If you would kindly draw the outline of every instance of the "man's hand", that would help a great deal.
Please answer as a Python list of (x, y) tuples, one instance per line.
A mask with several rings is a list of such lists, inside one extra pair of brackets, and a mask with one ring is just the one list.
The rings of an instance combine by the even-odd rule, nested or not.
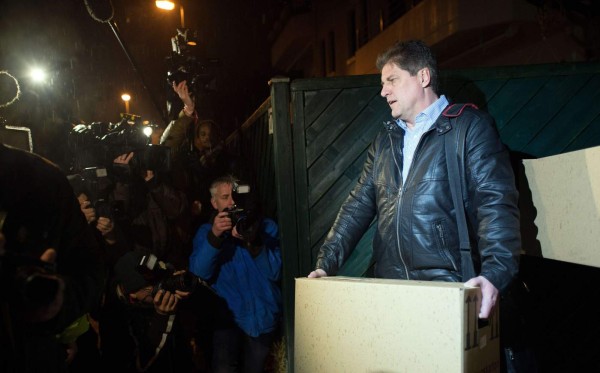
[(308, 278), (315, 278), (326, 277), (328, 276), (326, 272), (324, 270), (320, 269), (317, 269), (309, 273)]
[[(190, 292), (184, 292), (176, 289), (174, 293), (167, 291), (160, 289), (156, 294), (153, 300), (155, 310), (158, 314), (165, 315), (175, 314), (178, 304), (180, 300), (186, 299), (190, 296)], [(182, 273), (186, 271), (179, 271), (174, 273), (175, 276)]]
[(495, 306), (498, 299), (499, 292), (491, 282), (484, 277), (480, 276), (473, 278), (466, 282), (464, 286), (475, 287), (481, 287), (482, 298), (480, 311), (479, 318), (483, 319), (487, 319), (492, 312)]
[(182, 101), (183, 103), (188, 109), (189, 110), (193, 112), (194, 107), (194, 103), (189, 93), (189, 90), (187, 85), (187, 81), (183, 80), (177, 84), (174, 81), (172, 85), (175, 92), (179, 97)]
[(168, 315), (172, 314), (176, 312), (177, 305), (180, 298), (176, 294), (160, 289), (156, 294), (153, 300), (155, 311), (159, 314), (164, 315)]
[(228, 212), (223, 211), (218, 213), (215, 217), (213, 222), (212, 229), (213, 234), (217, 237), (220, 237), (224, 232), (232, 230), (233, 226)]
[(105, 236), (112, 232), (114, 228), (114, 224), (112, 220), (110, 218), (106, 217), (99, 217), (98, 220), (96, 227), (102, 234), (104, 236)]
[(96, 214), (95, 210), (92, 206), (90, 201), (83, 194), (77, 197), (80, 204), (80, 208), (84, 215), (88, 224), (96, 220)]
[(104, 217), (99, 217), (97, 222), (96, 227), (101, 233), (104, 239), (108, 244), (112, 245), (116, 243), (116, 236), (114, 232), (114, 224), (111, 218)]
[(112, 163), (119, 164), (128, 165), (131, 159), (133, 158), (134, 154), (135, 153), (131, 152), (129, 153), (120, 155), (112, 161), (114, 162)]

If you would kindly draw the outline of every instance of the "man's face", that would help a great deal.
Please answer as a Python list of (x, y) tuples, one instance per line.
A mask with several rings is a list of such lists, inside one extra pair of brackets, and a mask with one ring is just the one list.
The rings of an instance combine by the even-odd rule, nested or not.
[(419, 107), (419, 102), (424, 99), (425, 95), (424, 88), (422, 82), (422, 69), (414, 76), (410, 76), (409, 72), (400, 68), (396, 64), (389, 62), (382, 68), (381, 77), (381, 81), (382, 87), (381, 92), (381, 96), (385, 98), (390, 107), (392, 116), (413, 124), (416, 116), (420, 112)]
[(128, 295), (130, 304), (145, 305), (153, 305), (152, 289), (153, 290), (152, 286), (147, 286), (129, 294)]
[(199, 150), (205, 150), (210, 149), (211, 145), (211, 129), (210, 125), (204, 124), (202, 124), (198, 131), (198, 135), (195, 137), (194, 142), (195, 147)]
[(232, 184), (223, 183), (216, 186), (216, 193), (212, 196), (211, 201), (213, 207), (220, 212), (227, 208), (231, 208), (235, 205), (235, 201), (233, 200), (232, 193)]

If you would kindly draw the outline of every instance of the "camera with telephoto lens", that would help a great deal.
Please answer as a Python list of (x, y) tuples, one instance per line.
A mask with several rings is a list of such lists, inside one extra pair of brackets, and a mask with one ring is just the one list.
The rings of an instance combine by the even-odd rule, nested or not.
[(174, 274), (175, 270), (172, 264), (161, 261), (153, 254), (149, 254), (142, 257), (138, 265), (137, 269), (153, 287), (152, 292), (152, 297), (160, 290), (168, 291), (173, 293), (177, 290), (190, 293), (194, 291), (200, 281), (194, 274), (188, 271), (178, 274)]

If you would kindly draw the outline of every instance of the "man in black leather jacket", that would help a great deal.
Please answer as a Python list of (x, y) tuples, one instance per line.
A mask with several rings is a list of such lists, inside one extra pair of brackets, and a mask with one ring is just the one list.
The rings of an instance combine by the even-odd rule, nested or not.
[(472, 107), (464, 106), (452, 123), (456, 126), (466, 126), (464, 194), (466, 198), (465, 205), (470, 236), (479, 275), (473, 278), (462, 278), (457, 222), (450, 189), (444, 144), (444, 135), (456, 133), (448, 127), (448, 121), (442, 114), (448, 106), (446, 97), (438, 94), (438, 79), (437, 64), (429, 47), (417, 40), (396, 44), (378, 57), (377, 66), (381, 70), (382, 96), (388, 103), (395, 121), (387, 123), (371, 145), (363, 170), (356, 185), (343, 205), (319, 252), (316, 268), (308, 277), (319, 277), (336, 274), (374, 218), (377, 218), (377, 229), (373, 241), (373, 254), (376, 277), (417, 280), (464, 282), (468, 285), (481, 287), (483, 297), (479, 318), (488, 318), (501, 293), (506, 290), (517, 273), (520, 244), (518, 198), (508, 152), (500, 139), (491, 116)]

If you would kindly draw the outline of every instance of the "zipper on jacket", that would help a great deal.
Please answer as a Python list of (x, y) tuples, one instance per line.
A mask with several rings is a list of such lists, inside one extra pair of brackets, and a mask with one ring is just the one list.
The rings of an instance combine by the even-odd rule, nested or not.
[[(402, 171), (399, 166), (395, 151), (394, 144), (391, 134), (391, 131), (388, 131), (388, 136), (390, 140), (391, 148), (394, 160), (400, 176), (401, 185), (398, 192), (398, 207), (396, 213), (396, 237), (399, 255), (404, 268), (406, 272), (406, 276), (408, 280), (411, 280), (407, 265), (404, 260), (402, 255), (402, 251), (400, 243), (399, 227), (401, 206), (401, 199), (403, 191), (404, 181), (402, 175)], [(420, 149), (423, 139), (428, 133), (434, 130), (435, 122), (429, 130), (425, 131), (420, 138), (414, 153), (413, 158), (409, 170), (407, 174), (407, 182), (412, 175), (412, 171), (416, 162), (419, 149)]]
[(447, 247), (443, 230), (442, 226), (439, 222), (435, 224), (435, 226), (442, 243), (442, 247), (445, 248)]
[[(446, 251), (448, 248), (445, 238), (445, 236), (442, 224), (438, 222), (434, 224), (437, 231), (442, 244), (442, 252), (446, 253)], [(452, 265), (454, 270), (458, 272), (457, 266), (456, 265), (451, 255), (449, 254), (446, 255), (450, 261)]]
[(400, 176), (400, 184), (398, 187), (397, 204), (398, 206), (396, 210), (396, 240), (400, 259), (405, 270), (407, 280), (410, 280), (410, 275), (407, 266), (403, 257), (401, 248), (399, 231), (400, 213), (401, 209), (400, 207), (402, 199), (403, 187), (402, 169), (400, 167), (397, 159), (395, 150), (394, 143), (391, 133), (388, 133), (392, 153), (394, 161)]

